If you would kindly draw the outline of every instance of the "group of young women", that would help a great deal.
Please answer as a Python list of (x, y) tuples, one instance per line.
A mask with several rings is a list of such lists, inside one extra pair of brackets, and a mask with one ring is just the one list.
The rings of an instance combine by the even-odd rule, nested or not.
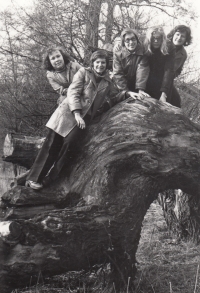
[(126, 28), (121, 32), (121, 43), (114, 46), (113, 53), (113, 78), (111, 78), (108, 69), (110, 65), (108, 55), (104, 50), (98, 50), (93, 53), (90, 59), (90, 66), (87, 68), (82, 67), (76, 62), (72, 61), (69, 55), (60, 48), (52, 48), (48, 50), (44, 60), (44, 65), (47, 72), (47, 77), (54, 90), (60, 94), (58, 101), (58, 107), (52, 115), (46, 125), (49, 130), (45, 141), (31, 169), (27, 178), (26, 185), (36, 190), (38, 190), (48, 185), (57, 178), (62, 168), (67, 161), (70, 148), (84, 137), (85, 129), (90, 123), (94, 123), (99, 120), (104, 112), (117, 103), (129, 97), (136, 99), (142, 99), (145, 97), (152, 97), (163, 102), (168, 102), (175, 106), (180, 107), (180, 97), (173, 84), (174, 78), (180, 74), (187, 56), (184, 46), (190, 45), (191, 39), (191, 32), (189, 27), (181, 25), (174, 28), (167, 37), (161, 27), (157, 27), (148, 31), (142, 44), (135, 30)]

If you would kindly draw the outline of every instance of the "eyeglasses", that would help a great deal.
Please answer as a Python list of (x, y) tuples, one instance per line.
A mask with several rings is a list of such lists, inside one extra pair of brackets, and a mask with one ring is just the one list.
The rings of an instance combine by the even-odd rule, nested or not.
[(162, 37), (158, 36), (160, 37), (156, 37), (152, 36), (151, 40), (154, 41), (158, 41), (162, 40)]
[(137, 39), (135, 38), (129, 38), (131, 39), (128, 38), (124, 40), (125, 43), (136, 42), (137, 42)]

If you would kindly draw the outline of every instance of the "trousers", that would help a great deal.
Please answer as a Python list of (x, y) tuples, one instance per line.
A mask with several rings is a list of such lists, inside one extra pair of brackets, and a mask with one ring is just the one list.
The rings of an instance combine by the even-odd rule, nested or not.
[(53, 181), (57, 178), (62, 168), (69, 158), (70, 147), (75, 144), (79, 141), (84, 137), (85, 129), (81, 129), (76, 125), (73, 130), (65, 137), (61, 136), (52, 130), (50, 128), (45, 140), (33, 164), (27, 177), (27, 179), (36, 182), (41, 183), (44, 178), (47, 174)]

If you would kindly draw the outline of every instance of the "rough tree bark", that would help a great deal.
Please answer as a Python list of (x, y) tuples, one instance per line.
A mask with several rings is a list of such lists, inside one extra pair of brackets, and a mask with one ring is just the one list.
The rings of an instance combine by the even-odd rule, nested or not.
[(139, 241), (143, 219), (152, 201), (156, 199), (159, 193), (168, 189), (180, 189), (199, 199), (200, 191), (200, 152), (199, 148), (200, 138), (200, 127), (192, 122), (182, 114), (181, 110), (171, 106), (152, 99), (146, 99), (142, 101), (134, 101), (130, 99), (117, 105), (103, 116), (99, 123), (91, 126), (79, 153), (63, 171), (59, 179), (47, 188), (37, 192), (22, 186), (17, 186), (3, 195), (1, 203), (0, 252), (1, 261), (0, 268), (1, 293), (9, 292), (10, 288), (29, 284), (30, 278), (37, 280), (38, 272), (42, 271), (43, 276), (56, 274), (71, 270), (90, 269), (93, 265), (111, 262), (112, 276), (111, 281), (115, 282), (117, 290), (126, 287), (129, 279), (130, 288), (133, 288), (134, 277), (136, 272), (135, 263), (135, 255)]
[(168, 227), (170, 231), (175, 238), (174, 240), (177, 242), (181, 240), (190, 240), (198, 244), (200, 240), (200, 205), (199, 198), (186, 193), (179, 189), (173, 190), (170, 189), (163, 192), (163, 193), (159, 194), (158, 201), (162, 208), (165, 219)]
[(115, 5), (116, 7), (116, 2), (115, 4), (112, 0), (108, 0), (106, 1), (108, 6), (107, 9), (107, 19), (105, 25), (106, 30), (105, 31), (105, 43), (112, 43), (113, 26), (114, 20), (114, 14), (113, 16)]
[(44, 138), (26, 136), (17, 134), (8, 134), (5, 139), (3, 149), (3, 160), (7, 162), (12, 162), (13, 164), (17, 164), (26, 168), (30, 168), (33, 163), (36, 156), (44, 141)]
[[(163, 210), (163, 214), (165, 218), (168, 227), (173, 236), (175, 241), (186, 240), (190, 240), (196, 243), (200, 243), (200, 206), (199, 199), (186, 193), (179, 189), (177, 190), (170, 190), (165, 191), (159, 195), (158, 200)], [(193, 122), (199, 123), (200, 112), (199, 101), (198, 89), (189, 85), (185, 84), (186, 85), (178, 85), (183, 87), (184, 91), (179, 89), (181, 96), (181, 100), (182, 110)]]
[(88, 61), (90, 56), (90, 51), (88, 46), (97, 47), (98, 47), (99, 33), (99, 20), (101, 9), (102, 0), (97, 0), (99, 1), (94, 0), (90, 0), (88, 6), (87, 14), (86, 27), (85, 49), (84, 56), (84, 62), (87, 64)]

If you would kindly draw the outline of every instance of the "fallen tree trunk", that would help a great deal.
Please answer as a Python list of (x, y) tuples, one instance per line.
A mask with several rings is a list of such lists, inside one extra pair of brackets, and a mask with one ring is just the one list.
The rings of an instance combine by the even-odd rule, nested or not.
[[(199, 148), (200, 138), (200, 127), (192, 122), (182, 114), (181, 110), (166, 104), (150, 99), (135, 102), (131, 98), (119, 104), (105, 114), (99, 123), (90, 127), (80, 152), (63, 171), (58, 181), (39, 192), (20, 186), (15, 187), (3, 195), (1, 205), (2, 221), (8, 232), (1, 236), (0, 254), (2, 261), (0, 267), (0, 276), (2, 293), (7, 292), (12, 287), (28, 285), (30, 278), (37, 280), (38, 273), (42, 271), (43, 276), (56, 274), (71, 270), (90, 269), (93, 265), (110, 262), (112, 271), (111, 281), (115, 282), (117, 290), (126, 287), (129, 279), (130, 288), (133, 288), (134, 277), (136, 272), (135, 263), (135, 255), (139, 241), (142, 223), (145, 214), (153, 200), (157, 198), (158, 194), (167, 189), (180, 189), (198, 198), (200, 194), (200, 152)], [(3, 230), (0, 228), (1, 235)]]
[[(175, 237), (175, 241), (185, 240), (189, 240), (199, 244), (200, 240), (200, 219), (199, 215), (200, 211), (200, 207), (199, 200), (195, 197), (188, 194), (179, 189), (175, 190), (167, 190), (159, 195), (158, 199), (161, 206), (163, 210), (163, 214), (170, 232), (172, 232), (173, 237)], [(199, 123), (200, 112), (199, 101), (199, 94), (198, 89), (187, 84), (183, 85), (178, 85), (181, 98), (182, 111), (194, 122)]]
[(167, 190), (160, 194), (159, 193), (158, 201), (162, 208), (164, 217), (170, 232), (172, 232), (173, 237), (175, 237), (175, 241), (178, 242), (181, 240), (188, 240), (192, 241), (197, 244), (200, 242), (200, 207), (199, 198), (186, 193), (179, 189), (175, 190)]
[(3, 151), (3, 160), (7, 162), (12, 162), (13, 164), (17, 164), (26, 168), (30, 168), (32, 165), (36, 156), (44, 141), (44, 138), (26, 136), (17, 134), (7, 134), (7, 135), (4, 142)]

